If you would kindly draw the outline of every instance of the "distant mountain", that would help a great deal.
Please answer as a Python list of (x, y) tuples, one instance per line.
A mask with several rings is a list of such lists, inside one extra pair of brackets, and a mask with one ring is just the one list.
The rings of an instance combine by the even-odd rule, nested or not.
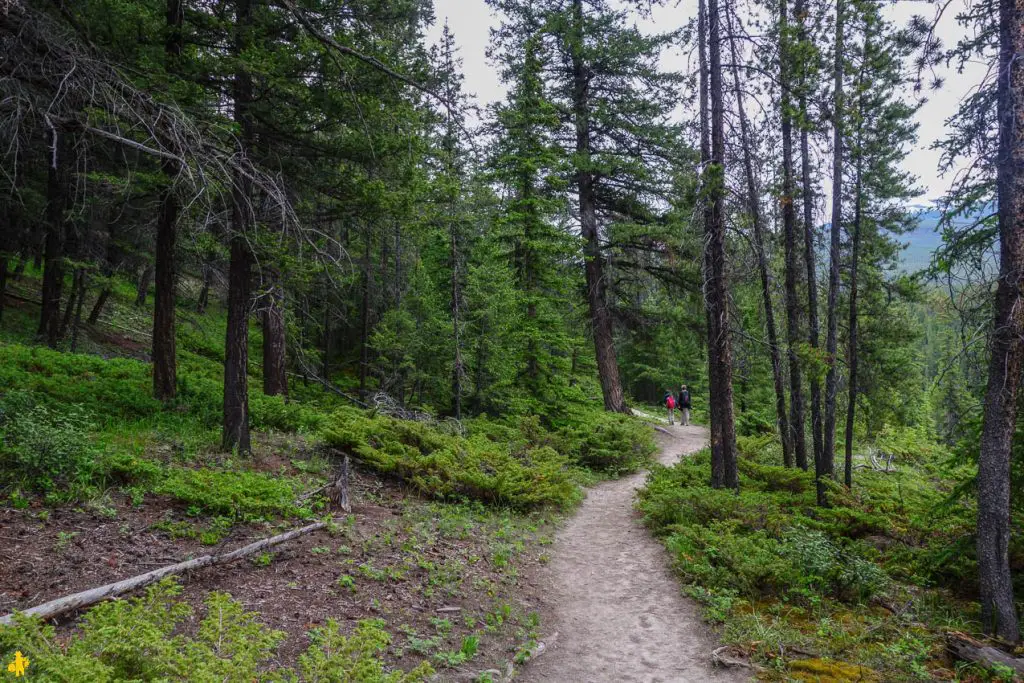
[(930, 264), (933, 253), (943, 244), (942, 235), (937, 229), (942, 214), (937, 210), (929, 207), (911, 207), (920, 209), (914, 229), (910, 232), (892, 236), (898, 241), (906, 246), (900, 257), (901, 268), (909, 273), (924, 269)]
[[(918, 212), (916, 225), (912, 231), (892, 236), (895, 240), (906, 246), (900, 257), (900, 268), (906, 272), (915, 272), (928, 267), (936, 250), (942, 246), (943, 242), (942, 234), (938, 231), (938, 225), (941, 218), (941, 212), (932, 206), (924, 205), (913, 205), (907, 208)], [(955, 220), (956, 225), (968, 225), (974, 222), (975, 217), (969, 216)]]

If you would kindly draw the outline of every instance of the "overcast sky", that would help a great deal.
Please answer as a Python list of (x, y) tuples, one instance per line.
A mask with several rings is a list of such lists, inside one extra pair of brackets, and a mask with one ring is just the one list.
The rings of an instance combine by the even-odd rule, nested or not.
[[(439, 38), (442, 24), (447, 20), (454, 34), (462, 56), (466, 90), (476, 95), (478, 102), (482, 105), (503, 99), (505, 91), (492, 64), (488, 62), (485, 53), (489, 40), (489, 28), (498, 21), (483, 0), (435, 0), (437, 23), (428, 34), (428, 40), (433, 43)], [(961, 98), (980, 82), (987, 70), (986, 64), (972, 64), (962, 75), (950, 70), (944, 71), (945, 85), (941, 90), (929, 93), (929, 100), (918, 113), (919, 142), (906, 160), (906, 168), (917, 176), (924, 192), (918, 200), (922, 202), (942, 196), (949, 184), (949, 177), (940, 177), (938, 171), (939, 154), (929, 148), (934, 141), (945, 136), (945, 120), (955, 111)], [(637, 20), (643, 30), (680, 26), (696, 13), (697, 0), (682, 0), (677, 6), (656, 8), (651, 20)], [(933, 15), (933, 6), (924, 2), (911, 2), (904, 0), (889, 9), (889, 17), (902, 24), (915, 14)], [(953, 18), (963, 0), (953, 0), (937, 33), (946, 45), (953, 44), (962, 31)], [(686, 57), (677, 50), (662, 57), (662, 67), (667, 70), (685, 71), (689, 68)]]

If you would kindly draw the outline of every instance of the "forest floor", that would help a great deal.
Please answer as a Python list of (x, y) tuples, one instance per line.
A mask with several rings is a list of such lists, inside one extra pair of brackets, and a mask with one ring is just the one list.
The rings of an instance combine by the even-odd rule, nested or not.
[[(683, 596), (664, 547), (642, 527), (633, 506), (636, 491), (644, 482), (644, 472), (593, 486), (578, 512), (557, 535), (550, 562), (541, 572), (546, 652), (523, 670), (521, 681), (615, 681), (630, 682), (737, 681), (746, 680), (742, 674), (713, 668), (710, 655), (717, 643), (700, 616), (698, 605)], [(707, 430), (700, 426), (674, 426), (659, 434), (659, 460), (666, 465), (707, 445)]]

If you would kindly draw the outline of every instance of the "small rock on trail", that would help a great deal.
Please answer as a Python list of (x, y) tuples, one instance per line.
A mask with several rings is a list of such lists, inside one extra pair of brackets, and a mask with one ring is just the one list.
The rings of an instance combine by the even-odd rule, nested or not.
[[(559, 634), (550, 647), (523, 670), (516, 680), (555, 683), (615, 682), (670, 683), (713, 681), (734, 682), (750, 680), (743, 671), (714, 669), (709, 658), (717, 643), (700, 618), (697, 606), (682, 595), (677, 578), (673, 576), (665, 549), (641, 526), (633, 507), (635, 491), (644, 483), (644, 473), (592, 487), (578, 512), (559, 533), (543, 580), (546, 596), (546, 637)], [(659, 435), (659, 461), (668, 464), (707, 445), (707, 430), (699, 426), (676, 426)]]

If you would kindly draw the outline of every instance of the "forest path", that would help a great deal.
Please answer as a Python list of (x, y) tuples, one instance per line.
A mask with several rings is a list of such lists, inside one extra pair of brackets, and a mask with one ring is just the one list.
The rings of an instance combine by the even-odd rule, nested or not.
[[(578, 512), (558, 534), (542, 583), (545, 596), (545, 640), (552, 641), (547, 652), (525, 667), (516, 680), (536, 682), (585, 683), (602, 681), (654, 683), (749, 680), (739, 672), (716, 669), (710, 664), (710, 654), (717, 644), (701, 620), (696, 605), (682, 595), (678, 579), (673, 576), (665, 549), (643, 528), (633, 507), (635, 491), (644, 484), (645, 472), (592, 487)], [(659, 461), (668, 465), (708, 444), (708, 431), (702, 426), (664, 426), (671, 434), (658, 433)]]

